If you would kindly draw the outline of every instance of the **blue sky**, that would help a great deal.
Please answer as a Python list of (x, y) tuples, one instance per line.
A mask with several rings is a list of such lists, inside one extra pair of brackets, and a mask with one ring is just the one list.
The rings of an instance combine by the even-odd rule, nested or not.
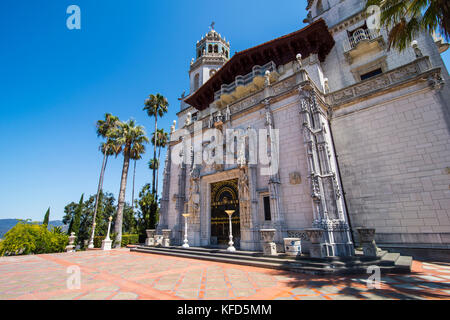
[[(232, 53), (245, 49), (299, 29), (306, 14), (306, 1), (290, 0), (275, 1), (261, 0), (196, 1), (104, 0), (3, 0), (0, 4), (0, 146), (2, 153), (0, 159), (0, 218), (27, 218), (41, 220), (47, 208), (51, 206), (51, 219), (61, 219), (65, 205), (72, 201), (77, 201), (82, 193), (90, 195), (96, 192), (102, 156), (98, 150), (100, 139), (96, 137), (95, 124), (107, 112), (117, 115), (122, 120), (133, 118), (149, 132), (153, 131), (153, 123), (142, 110), (144, 100), (151, 93), (162, 93), (170, 102), (169, 113), (160, 122), (167, 132), (179, 109), (178, 97), (185, 89), (188, 93), (188, 71), (190, 60), (195, 54), (195, 43), (206, 33), (211, 22), (216, 21), (215, 29), (230, 41)], [(123, 157), (109, 160), (103, 189), (118, 195)], [(147, 166), (151, 149), (149, 144), (147, 153), (137, 165), (136, 176), (136, 192), (152, 178)], [(66, 7), (76, 3), (81, 9), (81, 30), (68, 30), (66, 26)], [(127, 189), (127, 201), (131, 201), (131, 186), (132, 178), (130, 174)], [(443, 54), (447, 65), (450, 60), (450, 52)]]

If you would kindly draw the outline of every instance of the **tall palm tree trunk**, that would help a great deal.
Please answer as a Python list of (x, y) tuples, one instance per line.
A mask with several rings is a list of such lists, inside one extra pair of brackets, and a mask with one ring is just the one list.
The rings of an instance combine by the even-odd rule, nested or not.
[(103, 179), (106, 166), (107, 157), (107, 150), (105, 145), (104, 157), (103, 158), (101, 170), (98, 187), (95, 203), (95, 204), (92, 227), (92, 231), (89, 243), (88, 248), (94, 248), (94, 241), (96, 222), (96, 217), (98, 209), (99, 198), (103, 183)]
[[(155, 135), (154, 144), (154, 154), (153, 159), (156, 159), (157, 138), (157, 112), (155, 112), (155, 132), (154, 137)], [(153, 171), (153, 179), (152, 190), (152, 194), (155, 195), (156, 191), (155, 183), (156, 175), (156, 169), (154, 166)]]
[(115, 243), (115, 248), (121, 248), (122, 231), (123, 217), (123, 213), (125, 202), (125, 195), (127, 180), (128, 171), (129, 167), (130, 155), (127, 151), (124, 155), (124, 160), (121, 179), (121, 183), (118, 201), (118, 206), (117, 215), (115, 223), (115, 227), (114, 229), (116, 234)]
[(156, 202), (158, 199), (158, 188), (159, 174), (160, 160), (160, 156), (161, 146), (159, 146), (158, 149), (158, 164), (156, 178)]
[(132, 209), (134, 213), (134, 197), (135, 181), (135, 176), (136, 164), (136, 160), (134, 160), (133, 178), (132, 193)]

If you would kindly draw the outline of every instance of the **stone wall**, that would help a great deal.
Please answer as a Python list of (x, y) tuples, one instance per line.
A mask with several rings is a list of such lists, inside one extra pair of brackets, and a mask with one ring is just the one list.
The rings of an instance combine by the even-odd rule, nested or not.
[(360, 226), (373, 227), (377, 228), (377, 241), (381, 243), (405, 244), (409, 246), (450, 247), (450, 123), (448, 101), (450, 97), (448, 84), (440, 91), (431, 90), (426, 83), (422, 82), (413, 86), (382, 95), (336, 111), (332, 120), (332, 129), (351, 222), (353, 228)]

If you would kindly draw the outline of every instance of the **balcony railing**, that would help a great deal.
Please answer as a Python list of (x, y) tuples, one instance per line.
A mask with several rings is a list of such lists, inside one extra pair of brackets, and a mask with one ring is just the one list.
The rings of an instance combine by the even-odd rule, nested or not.
[(216, 91), (214, 96), (214, 100), (220, 99), (221, 95), (228, 95), (234, 92), (238, 86), (246, 86), (252, 83), (253, 79), (257, 77), (264, 77), (266, 71), (272, 72), (276, 70), (275, 62), (271, 61), (262, 66), (257, 65), (253, 66), (252, 71), (244, 76), (239, 75), (235, 77), (235, 81), (229, 84), (223, 84), (220, 90)]
[(374, 30), (359, 28), (349, 37), (344, 42), (344, 52), (347, 52), (355, 48), (361, 41), (368, 40), (368, 41), (373, 40), (381, 36), (380, 32), (376, 30)]

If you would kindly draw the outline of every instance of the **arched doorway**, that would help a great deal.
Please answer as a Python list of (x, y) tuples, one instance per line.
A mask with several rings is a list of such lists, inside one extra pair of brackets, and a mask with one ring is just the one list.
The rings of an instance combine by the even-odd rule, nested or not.
[(227, 247), (229, 240), (229, 220), (228, 216), (225, 212), (225, 210), (236, 210), (232, 217), (232, 229), (234, 245), (238, 249), (240, 245), (240, 225), (238, 187), (238, 179), (223, 181), (211, 184), (211, 240), (210, 242), (212, 246)]

